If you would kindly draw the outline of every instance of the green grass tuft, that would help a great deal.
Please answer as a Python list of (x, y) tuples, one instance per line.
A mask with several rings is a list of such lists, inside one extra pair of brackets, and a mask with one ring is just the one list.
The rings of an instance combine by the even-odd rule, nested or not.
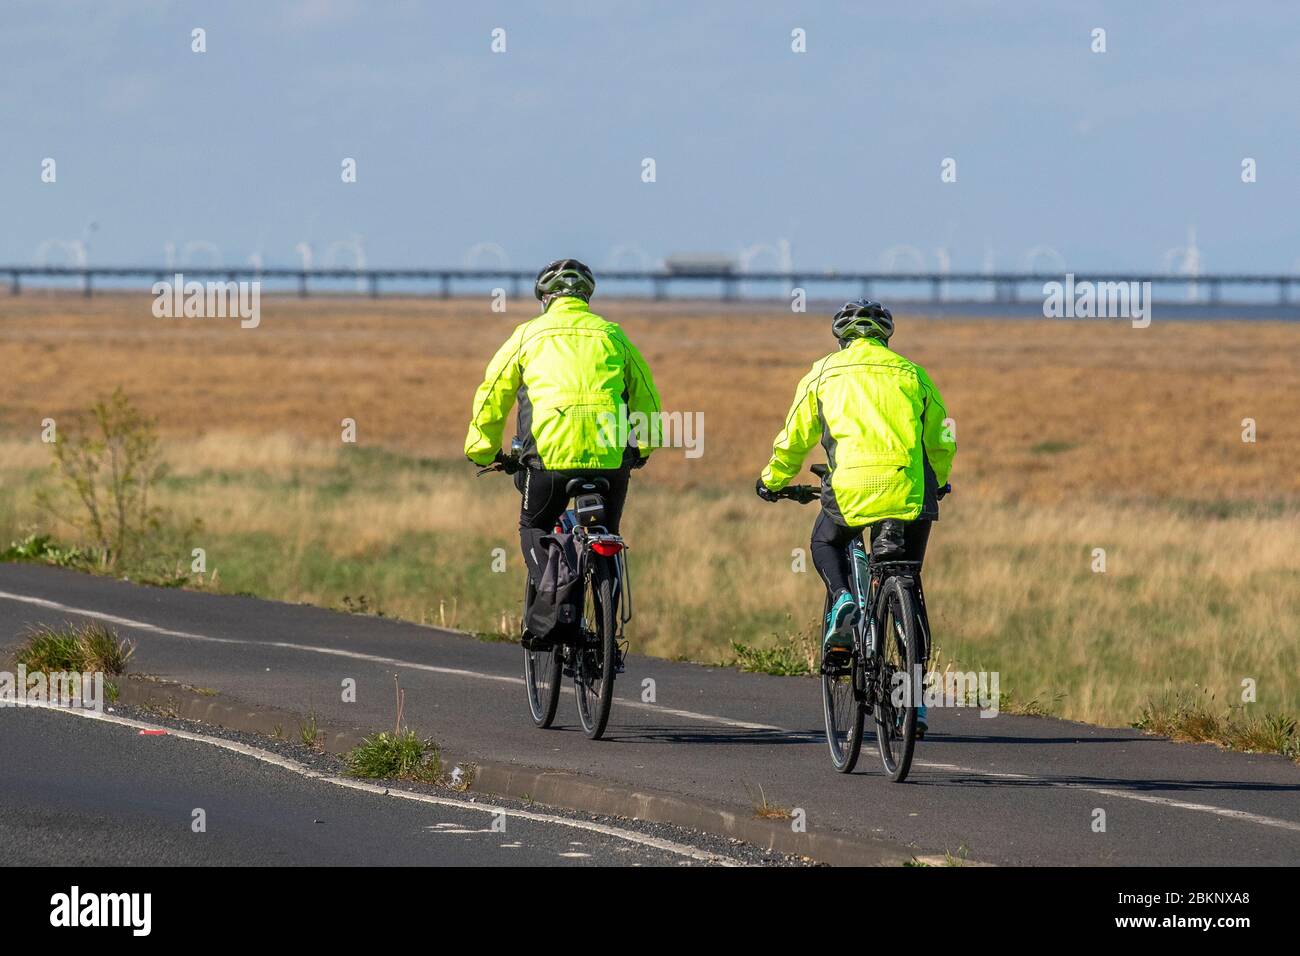
[(375, 779), (398, 779), (431, 782), (438, 780), (441, 770), (441, 761), (438, 749), (431, 740), (420, 738), (413, 730), (407, 729), (398, 734), (383, 731), (365, 739), (345, 756), (348, 772), (354, 776)]
[(50, 673), (73, 671), (84, 673), (100, 672), (112, 676), (123, 674), (134, 651), (134, 643), (118, 637), (113, 629), (97, 622), (81, 625), (66, 623), (62, 627), (38, 626), (29, 631), (26, 643), (15, 654), (15, 660), (31, 671)]
[(303, 745), (311, 749), (317, 749), (321, 743), (321, 733), (316, 715), (310, 715), (305, 723), (301, 725), (299, 729), (301, 741)]

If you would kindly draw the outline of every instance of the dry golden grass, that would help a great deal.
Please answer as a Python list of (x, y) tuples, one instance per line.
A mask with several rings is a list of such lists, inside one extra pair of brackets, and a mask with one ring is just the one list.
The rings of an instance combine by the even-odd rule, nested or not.
[[(932, 371), (958, 424), (959, 454), (954, 480), (963, 497), (1061, 503), (1080, 495), (1101, 499), (1179, 498), (1249, 500), (1288, 498), (1300, 493), (1300, 474), (1290, 459), (1300, 442), (1300, 324), (1160, 322), (1140, 331), (1122, 323), (1015, 320), (914, 319), (901, 315), (896, 348)], [(342, 418), (357, 419), (359, 442), (443, 459), (460, 456), (471, 397), (488, 359), (516, 323), (531, 315), (531, 300), (505, 315), (491, 313), (487, 299), (449, 301), (264, 298), (261, 327), (243, 331), (233, 320), (156, 320), (147, 296), (106, 295), (86, 301), (74, 296), (31, 293), (0, 299), (0, 343), (5, 359), (0, 384), (0, 431), (32, 433), (42, 418), (70, 416), (118, 383), (173, 436), (189, 438), (221, 431), (261, 437), (281, 433), (309, 444), (337, 443)], [(646, 479), (679, 487), (705, 487), (748, 478), (760, 471), (800, 375), (832, 346), (825, 318), (762, 310), (740, 313), (704, 306), (687, 313), (679, 306), (614, 301), (597, 305), (626, 328), (650, 361), (669, 409), (706, 412), (705, 456), (661, 455)], [(1258, 421), (1258, 443), (1241, 442), (1241, 419)]]
[[(1124, 724), (1164, 688), (1199, 685), (1234, 700), (1244, 678), (1258, 681), (1261, 707), (1300, 711), (1300, 572), (1296, 448), (1300, 446), (1300, 326), (1280, 323), (1161, 323), (1144, 330), (1108, 323), (911, 319), (903, 315), (895, 345), (932, 371), (958, 424), (957, 490), (933, 536), (926, 580), (937, 643), (956, 667), (996, 669), (1017, 700), (1057, 701), (1058, 712), (1081, 719)], [(516, 615), (519, 565), (513, 534), (518, 498), (501, 478), (473, 480), (460, 455), (471, 394), (491, 353), (526, 312), (495, 316), (484, 301), (264, 299), (261, 328), (241, 331), (234, 322), (153, 319), (147, 297), (77, 298), (32, 294), (0, 300), (0, 483), (2, 524), (11, 531), (37, 523), (25, 490), (49, 453), (36, 436), (43, 417), (65, 421), (118, 384), (159, 420), (176, 478), (158, 500), (180, 519), (202, 517), (209, 554), (225, 582), (282, 598), (338, 605), (342, 595), (365, 595), (384, 612), (420, 620), (456, 619), (470, 629), (493, 630)], [(667, 450), (638, 475), (625, 529), (632, 545), (639, 614), (632, 631), (635, 650), (707, 660), (725, 659), (732, 638), (762, 645), (813, 629), (821, 599), (814, 573), (791, 574), (792, 549), (805, 548), (814, 509), (760, 504), (749, 491), (801, 373), (830, 345), (826, 318), (611, 303), (602, 310), (625, 327), (652, 363), (668, 409), (706, 412), (705, 455), (696, 461)], [(423, 468), (409, 458), (368, 465), (340, 484), (339, 462), (380, 446), (435, 461)], [(355, 417), (361, 449), (341, 448), (338, 422)], [(491, 547), (506, 547), (513, 574), (488, 574)], [(1257, 419), (1259, 442), (1241, 442), (1241, 419)], [(1090, 570), (1094, 547), (1107, 550), (1107, 573)]]

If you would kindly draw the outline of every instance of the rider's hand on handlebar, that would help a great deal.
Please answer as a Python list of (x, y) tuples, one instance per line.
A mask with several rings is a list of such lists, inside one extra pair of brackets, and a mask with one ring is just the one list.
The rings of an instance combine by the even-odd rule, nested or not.
[(756, 493), (761, 499), (770, 503), (779, 500), (776, 494), (767, 488), (761, 478), (757, 480), (755, 489)]
[(512, 455), (507, 455), (499, 451), (494, 456), (494, 461), (498, 467), (498, 470), (502, 471), (508, 475), (512, 475), (519, 471), (522, 466), (518, 458)]

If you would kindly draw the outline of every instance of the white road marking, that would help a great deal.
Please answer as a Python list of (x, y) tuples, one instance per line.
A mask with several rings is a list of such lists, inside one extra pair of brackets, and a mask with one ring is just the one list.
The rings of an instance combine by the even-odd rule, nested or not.
[(949, 764), (915, 761), (916, 766), (948, 772), (1044, 783), (1057, 788), (1083, 791), (1110, 797), (1119, 798), (1211, 814), (1252, 823), (1300, 832), (1300, 823), (1217, 806), (1178, 800), (1146, 794), (1129, 792), (1066, 781), (1058, 781), (1016, 773), (985, 771)]
[[(0, 600), (12, 600), (99, 620), (146, 632), (211, 643), (271, 647), (338, 656), (441, 674), (522, 685), (523, 678), (489, 674), (465, 669), (441, 667), (357, 652), (285, 642), (265, 642), (231, 638), (222, 638), (165, 628), (156, 625), (91, 610), (72, 607), (45, 599), (0, 591)], [(976, 769), (949, 764), (916, 761), (915, 766), (991, 778), (1001, 778), (1031, 781), (1065, 789), (1072, 789), (1178, 809), (1204, 813), (1270, 827), (1300, 832), (1300, 823), (1207, 804), (1195, 803), (1145, 794), (1053, 780), (1049, 778)], [(616, 697), (619, 706), (632, 708), (730, 727), (774, 733), (788, 738), (808, 740), (807, 734), (772, 725), (743, 721), (691, 711), (668, 708)]]
[[(45, 599), (0, 591), (0, 599), (30, 604), (78, 616), (90, 618), (149, 633), (209, 643), (278, 648), (334, 656), (452, 676), (523, 685), (523, 678), (418, 663), (389, 657), (333, 648), (278, 641), (256, 641), (232, 638), (223, 638), (166, 628), (144, 622), (92, 610), (73, 607)], [(789, 734), (794, 733), (778, 727), (654, 705), (638, 701), (616, 698), (620, 706), (742, 729)]]
[[(740, 862), (730, 857), (650, 835), (599, 823), (442, 797), (378, 785), (322, 773), (283, 756), (239, 742), (166, 727), (168, 736), (203, 743), (240, 754), (290, 771), (306, 778), (345, 788), (433, 805), (528, 820), (544, 824), (564, 826), (606, 836), (696, 860), (723, 866), (740, 866)], [(140, 729), (163, 729), (154, 725), (124, 717), (89, 710), (65, 708), (40, 702), (20, 701), (19, 705)], [(488, 831), (455, 831), (443, 830), (439, 832), (492, 832)]]

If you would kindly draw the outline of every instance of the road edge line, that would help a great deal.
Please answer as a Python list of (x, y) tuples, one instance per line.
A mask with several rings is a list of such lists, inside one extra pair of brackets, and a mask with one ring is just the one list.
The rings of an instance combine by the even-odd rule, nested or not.
[[(653, 790), (603, 782), (568, 771), (538, 769), (443, 754), (444, 764), (473, 767), (466, 792), (516, 799), (564, 809), (683, 827), (738, 840), (771, 851), (837, 866), (897, 866), (931, 857), (904, 845), (878, 838), (849, 836), (810, 827), (804, 832), (795, 832), (789, 824), (748, 817), (744, 811)], [(304, 716), (292, 711), (204, 694), (185, 685), (140, 679), (137, 675), (118, 682), (118, 702), (232, 730), (271, 735), (284, 730), (286, 720), (304, 722)], [(361, 743), (363, 731), (320, 728), (323, 748), (338, 755)]]

